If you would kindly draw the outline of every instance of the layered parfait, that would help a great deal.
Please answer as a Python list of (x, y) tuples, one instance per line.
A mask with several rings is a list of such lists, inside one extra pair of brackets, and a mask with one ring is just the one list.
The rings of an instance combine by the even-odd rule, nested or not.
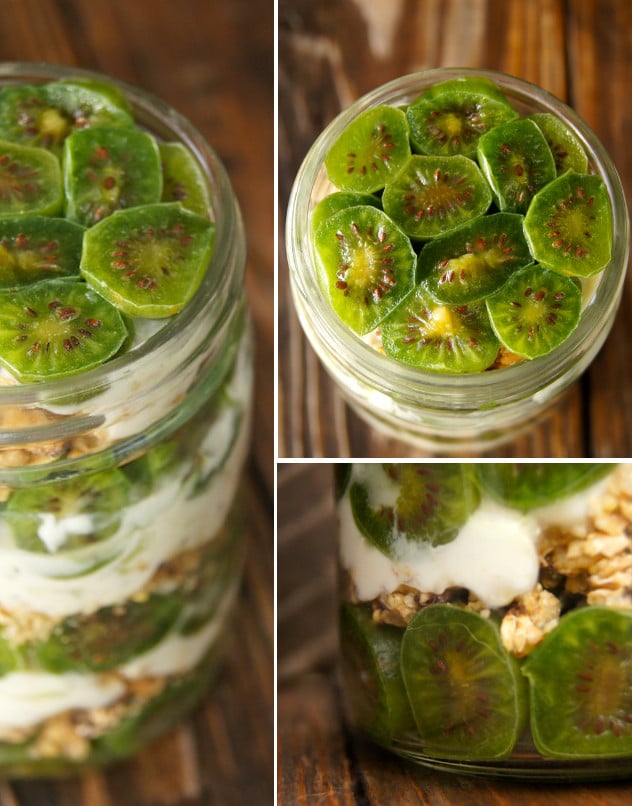
[[(248, 446), (252, 360), (239, 257), (217, 259), (220, 226), (232, 226), (231, 239), (239, 238), (238, 214), (223, 212), (222, 181), (192, 144), (199, 137), (177, 114), (134, 90), (133, 103), (123, 87), (87, 73), (45, 79), (34, 69), (34, 79), (10, 80), (0, 91), (0, 735), (0, 769), (10, 773), (53, 773), (75, 766), (109, 761), (132, 753), (191, 707), (207, 686), (239, 584), (241, 565), (241, 513), (236, 498)], [(243, 257), (243, 235), (227, 253)]]
[(336, 470), (342, 598), (340, 613), (341, 648), (346, 689), (356, 721), (375, 741), (397, 752), (432, 765), (476, 772), (592, 777), (628, 774), (632, 745), (632, 465), (593, 463), (413, 463), (337, 465)]

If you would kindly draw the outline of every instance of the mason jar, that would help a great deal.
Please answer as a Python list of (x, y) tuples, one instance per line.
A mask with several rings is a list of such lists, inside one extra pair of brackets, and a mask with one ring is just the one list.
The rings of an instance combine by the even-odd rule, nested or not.
[(63, 773), (129, 756), (193, 708), (206, 691), (230, 623), (242, 571), (244, 515), (239, 489), (249, 444), (253, 363), (251, 330), (244, 292), (245, 239), (240, 212), (230, 182), (216, 154), (191, 124), (163, 102), (133, 87), (79, 69), (35, 64), (3, 64), (0, 70), (2, 84), (29, 84), (67, 78), (106, 81), (127, 97), (137, 123), (160, 140), (182, 142), (195, 157), (209, 190), (216, 235), (210, 263), (198, 291), (181, 312), (157, 325), (137, 322), (138, 344), (96, 368), (68, 377), (32, 383), (3, 382), (0, 391), (0, 771), (5, 775), (46, 775)]
[(460, 773), (549, 780), (595, 780), (630, 776), (632, 764), (632, 463), (431, 463), (335, 465), (340, 581), (339, 617), (341, 670), (345, 693), (356, 727), (387, 751), (430, 767)]
[[(345, 399), (367, 423), (381, 432), (427, 450), (458, 455), (489, 449), (515, 437), (547, 412), (596, 357), (610, 330), (620, 301), (629, 255), (629, 224), (624, 193), (614, 164), (595, 134), (573, 110), (546, 91), (523, 80), (494, 71), (462, 68), (439, 68), (403, 76), (376, 89), (351, 104), (330, 123), (312, 145), (297, 174), (289, 200), (286, 223), (286, 248), (294, 306), (306, 337)], [(357, 336), (337, 317), (320, 283), (318, 265), (310, 234), (310, 216), (317, 203), (335, 189), (325, 173), (324, 160), (335, 140), (359, 114), (377, 105), (406, 106), (434, 84), (460, 76), (489, 78), (499, 87), (513, 107), (523, 115), (546, 112), (556, 115), (579, 139), (588, 155), (588, 171), (603, 177), (610, 198), (613, 215), (613, 246), (611, 260), (597, 279), (585, 284), (583, 310), (579, 325), (567, 340), (547, 355), (484, 372), (449, 374), (408, 366), (385, 355), (366, 337)]]

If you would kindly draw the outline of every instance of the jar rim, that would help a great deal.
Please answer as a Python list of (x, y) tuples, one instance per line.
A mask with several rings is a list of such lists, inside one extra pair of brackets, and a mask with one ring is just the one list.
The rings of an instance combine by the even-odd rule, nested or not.
[[(300, 319), (317, 353), (334, 362), (342, 375), (350, 377), (361, 372), (362, 384), (390, 397), (396, 392), (400, 404), (419, 405), (421, 394), (425, 406), (467, 411), (519, 401), (552, 386), (564, 384), (562, 370), (588, 353), (596, 354), (594, 340), (605, 339), (603, 323), (612, 320), (618, 306), (629, 255), (629, 221), (623, 187), (613, 162), (596, 135), (574, 110), (547, 91), (528, 81), (495, 70), (451, 67), (425, 70), (399, 77), (363, 95), (336, 116), (313, 143), (297, 173), (289, 199), (286, 223), (286, 245), (292, 292)], [(335, 190), (324, 175), (324, 158), (333, 141), (357, 114), (381, 103), (407, 103), (437, 81), (461, 76), (490, 77), (510, 99), (539, 111), (550, 111), (563, 118), (582, 142), (588, 153), (590, 169), (604, 178), (613, 209), (613, 255), (583, 313), (578, 327), (564, 343), (547, 355), (511, 366), (480, 373), (449, 374), (425, 370), (403, 364), (380, 353), (351, 331), (335, 314), (319, 285), (309, 231), (309, 215), (314, 205), (316, 190)]]
[(160, 130), (163, 137), (169, 136), (184, 143), (192, 152), (208, 182), (212, 198), (211, 216), (216, 226), (213, 250), (207, 270), (197, 292), (189, 303), (176, 315), (164, 321), (164, 325), (140, 345), (113, 358), (100, 366), (67, 377), (30, 383), (22, 383), (0, 386), (0, 405), (29, 406), (55, 399), (63, 399), (86, 394), (117, 382), (117, 378), (129, 376), (140, 362), (149, 358), (155, 362), (156, 374), (160, 376), (161, 358), (175, 338), (185, 338), (202, 323), (208, 332), (213, 333), (221, 329), (237, 295), (241, 295), (243, 288), (242, 278), (245, 268), (245, 238), (240, 209), (226, 170), (218, 155), (195, 125), (174, 108), (155, 95), (116, 77), (95, 71), (66, 64), (20, 61), (0, 62), (0, 87), (8, 84), (35, 83), (71, 78), (94, 79), (107, 82), (123, 92), (131, 106), (137, 125)]

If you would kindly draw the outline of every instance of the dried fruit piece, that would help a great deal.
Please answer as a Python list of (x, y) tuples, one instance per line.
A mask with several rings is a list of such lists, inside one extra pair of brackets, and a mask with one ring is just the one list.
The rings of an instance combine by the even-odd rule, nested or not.
[(369, 206), (357, 206), (344, 209), (326, 219), (315, 234), (315, 247), (326, 277), (331, 305), (340, 318), (355, 332), (362, 335), (371, 332), (411, 289), (414, 283), (416, 256), (409, 239), (383, 211)]
[(312, 239), (314, 239), (317, 231), (321, 224), (335, 213), (346, 208), (365, 205), (381, 208), (381, 203), (379, 197), (373, 194), (347, 191), (337, 191), (326, 196), (320, 200), (313, 210), (310, 217), (310, 231)]
[(209, 220), (188, 211), (178, 203), (158, 203), (117, 211), (86, 231), (80, 270), (83, 276), (104, 298), (131, 316), (161, 318), (176, 314), (192, 298), (207, 270), (213, 247), (215, 227)]
[(570, 169), (580, 173), (588, 173), (588, 161), (586, 153), (582, 144), (568, 124), (564, 123), (555, 115), (543, 112), (530, 115), (529, 119), (534, 121), (545, 137), (554, 157), (557, 175), (561, 175)]
[(387, 182), (399, 169), (410, 154), (410, 148), (406, 118), (402, 111), (393, 107), (382, 105), (364, 111), (349, 124), (332, 146), (325, 158), (325, 167), (330, 180), (339, 190), (358, 191), (372, 193), (383, 188)]
[(100, 365), (117, 353), (128, 337), (128, 331), (119, 311), (81, 281), (72, 278), (40, 281), (13, 291), (0, 291), (0, 363), (21, 382), (34, 382), (72, 375)]
[(384, 210), (411, 238), (426, 240), (442, 235), (485, 213), (491, 204), (493, 194), (475, 162), (463, 156), (442, 157), (413, 155), (404, 164), (394, 178), (387, 183), (382, 198)]

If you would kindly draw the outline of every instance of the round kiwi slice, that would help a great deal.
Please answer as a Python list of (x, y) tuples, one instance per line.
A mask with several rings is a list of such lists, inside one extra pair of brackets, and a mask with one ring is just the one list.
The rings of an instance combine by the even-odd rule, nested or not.
[(16, 144), (6, 141), (0, 141), (0, 216), (26, 214), (52, 216), (61, 213), (64, 198), (60, 165), (58, 158), (44, 149)]
[(445, 157), (435, 156), (413, 155), (407, 160), (394, 178), (386, 185), (382, 198), (384, 211), (412, 238), (427, 240), (450, 231), (470, 220), (484, 214), (490, 206), (492, 199), (491, 189), (474, 161), (458, 155)]
[(86, 231), (80, 268), (81, 274), (102, 296), (130, 316), (161, 318), (170, 316), (180, 311), (196, 292), (208, 267), (214, 242), (215, 227), (212, 222), (187, 210), (179, 203), (157, 203), (116, 211)]
[(500, 759), (509, 755), (522, 731), (526, 716), (526, 698), (525, 685), (516, 662), (503, 648), (498, 630), (494, 623), (478, 614), (452, 605), (436, 604), (422, 608), (408, 625), (402, 640), (401, 660), (403, 677), (425, 753), (432, 757), (476, 761)]
[(68, 81), (51, 82), (40, 85), (22, 84), (3, 88), (0, 92), (0, 137), (18, 143), (44, 148), (60, 156), (65, 138), (73, 131), (94, 125), (133, 127), (134, 123), (126, 101), (113, 89), (104, 90), (102, 82)]
[(425, 369), (450, 373), (466, 373), (483, 371), (492, 365), (498, 355), (499, 343), (490, 323), (488, 314), (484, 303), (452, 306), (437, 302), (423, 286), (417, 286), (382, 323), (382, 343), (385, 353), (398, 361)]
[(39, 643), (32, 648), (35, 660), (46, 670), (57, 673), (69, 671), (104, 671), (115, 667), (148, 650), (158, 643), (173, 626), (182, 610), (178, 597), (166, 595), (151, 595), (144, 602), (129, 600), (118, 604), (102, 608), (93, 613), (70, 616), (56, 626), (46, 640)]
[(486, 216), (482, 216), (462, 226), (454, 232), (430, 242), (420, 251), (417, 267), (417, 279), (438, 301), (453, 305), (467, 304), (481, 300), (493, 293), (505, 284), (513, 272), (532, 263), (532, 257), (523, 232), (523, 217), (514, 213), (498, 213)]
[(169, 202), (180, 202), (185, 208), (199, 215), (208, 217), (211, 206), (211, 198), (208, 183), (199, 164), (191, 152), (182, 142), (162, 142), (158, 145), (162, 171), (162, 201)]
[(420, 153), (444, 155), (462, 154), (469, 157), (475, 157), (479, 138), (496, 125), (518, 118), (518, 112), (514, 110), (498, 87), (490, 80), (484, 77), (460, 77), (437, 83), (423, 93), (407, 108), (406, 115), (410, 129), (410, 137), (414, 146)]
[(158, 146), (153, 136), (138, 128), (111, 128), (99, 126), (76, 131), (65, 140), (62, 163), (66, 201), (66, 217), (87, 227), (91, 226), (117, 210), (160, 202), (162, 193), (162, 172)]
[(543, 134), (552, 152), (556, 167), (557, 175), (561, 175), (570, 169), (583, 174), (588, 173), (588, 161), (586, 153), (581, 142), (571, 129), (556, 116), (551, 113), (542, 112), (530, 115), (529, 119), (534, 121)]
[(0, 218), (0, 288), (9, 289), (50, 278), (78, 275), (83, 238), (84, 228), (77, 224), (62, 218), (26, 215), (22, 216)]
[(365, 193), (346, 191), (337, 191), (326, 196), (318, 202), (311, 213), (310, 222), (310, 230), (313, 241), (319, 227), (324, 221), (335, 213), (343, 209), (363, 205), (367, 205), (380, 208), (381, 204), (380, 200), (376, 195)]
[(366, 467), (364, 478), (352, 481), (349, 491), (350, 503), (357, 526), (368, 540), (389, 557), (396, 551), (395, 544), (401, 539), (412, 542), (420, 542), (435, 546), (445, 544), (455, 539), (460, 529), (479, 503), (478, 491), (469, 472), (460, 464), (444, 463), (401, 463)]
[(594, 484), (611, 472), (616, 465), (609, 463), (487, 463), (476, 466), (480, 487), (497, 500), (510, 507), (522, 510), (527, 510), (546, 505), (580, 491)]
[(34, 382), (72, 375), (100, 365), (116, 354), (128, 338), (128, 330), (120, 312), (80, 280), (72, 278), (39, 281), (16, 290), (0, 292), (0, 363), (21, 382)]
[(523, 671), (529, 681), (531, 696), (531, 731), (535, 745), (543, 756), (552, 758), (581, 759), (630, 756), (632, 752), (632, 612), (590, 605), (567, 613), (525, 661)]
[(524, 358), (531, 359), (547, 354), (564, 342), (577, 326), (581, 318), (582, 298), (581, 288), (570, 278), (536, 264), (513, 273), (507, 282), (494, 294), (485, 300), (493, 328), (500, 342), (511, 352)]
[(53, 553), (77, 549), (105, 539), (117, 531), (122, 517), (122, 513), (130, 498), (131, 485), (126, 475), (117, 469), (113, 468), (99, 473), (15, 490), (9, 497), (4, 514), (13, 532), (16, 544), (24, 550)]
[(361, 335), (371, 332), (412, 288), (414, 283), (416, 256), (409, 239), (393, 221), (381, 210), (371, 206), (356, 206), (341, 210), (328, 218), (321, 224), (315, 236), (315, 248), (326, 278), (328, 295), (334, 311), (353, 331)]
[(378, 742), (388, 742), (414, 730), (415, 724), (401, 674), (400, 663), (400, 650), (403, 631), (393, 626), (375, 623), (372, 619), (371, 608), (345, 603), (340, 607), (339, 628), (343, 677), (352, 712), (359, 726)]
[(535, 123), (528, 119), (520, 119), (500, 125), (491, 130), (480, 138), (477, 151), (479, 164), (492, 189), (497, 206), (502, 211), (525, 213), (535, 193), (557, 177), (557, 173), (553, 154), (543, 134)]
[(599, 272), (609, 263), (612, 249), (612, 212), (608, 192), (604, 182), (598, 175), (580, 174), (570, 170), (540, 190), (534, 197), (525, 217), (525, 233), (535, 259), (550, 269), (573, 276), (587, 277)]
[(364, 111), (349, 124), (334, 143), (325, 157), (325, 168), (330, 181), (340, 190), (372, 193), (383, 188), (389, 179), (395, 174), (410, 155), (410, 146), (408, 128), (405, 114), (399, 109), (384, 104)]

